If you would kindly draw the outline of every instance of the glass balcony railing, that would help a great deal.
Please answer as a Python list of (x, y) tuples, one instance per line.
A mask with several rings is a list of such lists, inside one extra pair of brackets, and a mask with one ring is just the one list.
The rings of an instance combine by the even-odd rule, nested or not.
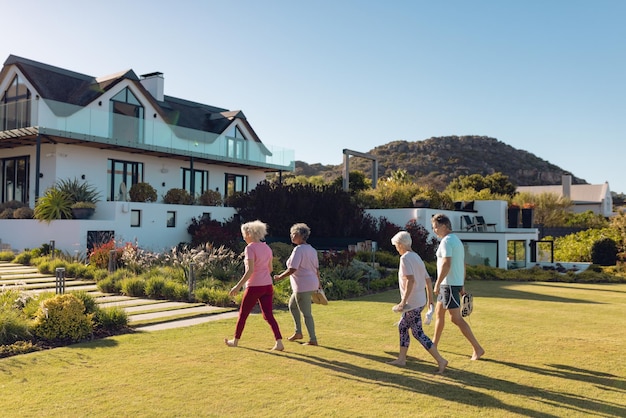
[(164, 123), (151, 115), (141, 119), (115, 114), (105, 110), (81, 107), (51, 100), (43, 99), (0, 105), (0, 131), (31, 127), (38, 127), (40, 133), (60, 136), (139, 149), (152, 150), (267, 168), (293, 171), (295, 167), (295, 155), (293, 150), (241, 139)]

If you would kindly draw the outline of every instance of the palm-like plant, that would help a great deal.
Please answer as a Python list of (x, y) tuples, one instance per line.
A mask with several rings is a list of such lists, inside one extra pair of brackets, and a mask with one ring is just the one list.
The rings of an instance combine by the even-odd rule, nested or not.
[(73, 202), (68, 194), (54, 187), (48, 189), (37, 201), (34, 211), (34, 218), (49, 223), (53, 220), (60, 219), (68, 219), (72, 218), (71, 206)]
[(68, 195), (72, 203), (81, 202), (87, 202), (95, 204), (99, 201), (100, 195), (96, 188), (86, 182), (81, 182), (75, 178), (73, 179), (64, 179), (57, 181), (56, 188)]

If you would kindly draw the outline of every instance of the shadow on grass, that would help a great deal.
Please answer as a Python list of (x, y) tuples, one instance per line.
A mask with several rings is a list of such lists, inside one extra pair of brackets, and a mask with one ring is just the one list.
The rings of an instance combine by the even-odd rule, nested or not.
[[(531, 300), (542, 302), (573, 303), (600, 304), (603, 302), (586, 299), (579, 299), (575, 298), (543, 294), (535, 292), (528, 292), (518, 289), (511, 289), (510, 286), (521, 286), (526, 285), (533, 286), (537, 286), (540, 282), (512, 282), (490, 281), (471, 281), (465, 283), (465, 289), (474, 294), (474, 297), (485, 298), (493, 297), (510, 299)], [(555, 285), (555, 287), (572, 288), (564, 284), (562, 285)], [(541, 286), (550, 285), (545, 282), (541, 282)]]
[[(626, 397), (626, 379), (612, 374), (558, 364), (549, 364), (544, 368), (490, 359), (482, 359), (484, 361), (518, 369), (528, 373), (532, 373), (543, 376), (549, 376), (563, 379), (592, 384), (601, 390), (622, 392)], [(609, 414), (613, 416), (626, 416), (626, 405), (622, 404), (603, 402), (590, 398), (577, 395), (571, 395), (559, 392), (533, 388), (525, 385), (517, 385), (524, 387), (526, 396), (539, 397), (546, 402), (550, 402), (560, 408), (567, 408), (574, 412), (595, 415)], [(512, 382), (502, 382), (504, 388)]]
[[(496, 398), (476, 389), (481, 389), (506, 393), (543, 403), (562, 410), (566, 414), (579, 415), (626, 416), (626, 406), (559, 391), (533, 387), (522, 383), (495, 378), (456, 368), (449, 367), (443, 375), (435, 375), (435, 363), (411, 359), (403, 370), (416, 373), (406, 374), (399, 374), (397, 366), (389, 365), (389, 371), (382, 371), (365, 367), (345, 361), (330, 360), (317, 355), (287, 352), (275, 353), (254, 349), (249, 350), (274, 355), (281, 355), (314, 366), (324, 368), (337, 374), (339, 378), (367, 384), (377, 387), (388, 387), (427, 395), (451, 402), (486, 408), (495, 408), (509, 413), (535, 417), (552, 417), (556, 415), (528, 408), (506, 404)], [(514, 367), (526, 372), (591, 383), (604, 390), (613, 390), (624, 391), (617, 386), (624, 386), (624, 379), (608, 374), (561, 365), (548, 365), (546, 369), (487, 359), (480, 359), (508, 367)], [(384, 363), (394, 358), (397, 353), (389, 353), (391, 357), (384, 357), (337, 348), (320, 346), (314, 350), (327, 350), (361, 358), (356, 363), (362, 364), (363, 360)]]
[[(593, 288), (587, 286), (591, 284), (583, 283), (578, 283), (586, 285), (584, 288), (580, 288), (581, 291), (590, 292), (594, 291), (601, 292), (607, 292), (612, 294), (621, 293), (626, 294), (626, 291), (618, 290), (615, 289), (615, 286), (610, 286), (613, 284), (606, 283), (603, 287), (599, 287)], [(570, 283), (541, 282), (534, 283), (546, 287), (563, 288), (567, 288), (571, 289)]]
[[(324, 368), (337, 374), (339, 378), (372, 385), (377, 388), (382, 386), (431, 396), (450, 402), (485, 408), (495, 408), (508, 413), (534, 417), (555, 417), (556, 415), (524, 407), (506, 404), (498, 399), (474, 388), (507, 393), (544, 403), (574, 414), (596, 414), (601, 411), (616, 416), (626, 416), (626, 408), (622, 405), (611, 404), (582, 396), (547, 390), (478, 374), (460, 369), (449, 367), (443, 375), (434, 375), (435, 366), (433, 362), (414, 361), (412, 358), (404, 369), (416, 373), (411, 375), (399, 374), (397, 366), (389, 365), (389, 372), (372, 369), (343, 361), (329, 360), (319, 356), (297, 353), (283, 352), (279, 354), (310, 365)], [(316, 349), (328, 350), (383, 364), (392, 359), (398, 353), (393, 353), (391, 357), (383, 357), (330, 347), (320, 347)], [(251, 349), (262, 353), (262, 350)], [(541, 373), (540, 369), (533, 372)]]
[[(543, 294), (511, 288), (511, 286), (518, 286), (522, 285), (537, 286), (539, 282), (513, 282), (491, 281), (468, 281), (465, 286), (466, 290), (472, 293), (475, 298), (502, 298), (510, 300), (514, 299), (523, 300), (532, 300), (542, 302), (569, 303), (601, 304), (600, 298), (596, 301), (588, 299), (582, 299)], [(345, 300), (347, 302), (378, 302), (389, 303), (389, 309), (400, 299), (398, 290), (391, 290), (383, 292)], [(553, 285), (541, 282), (541, 286), (551, 286), (561, 288), (567, 288), (567, 284)], [(611, 291), (608, 289), (596, 289), (603, 291)], [(580, 290), (587, 292), (587, 287)]]

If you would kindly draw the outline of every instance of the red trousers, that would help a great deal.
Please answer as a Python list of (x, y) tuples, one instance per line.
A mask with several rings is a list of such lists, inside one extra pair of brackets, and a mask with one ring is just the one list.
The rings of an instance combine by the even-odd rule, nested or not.
[(240, 340), (247, 319), (254, 306), (259, 302), (263, 318), (270, 324), (276, 340), (283, 339), (277, 322), (273, 315), (273, 285), (267, 285), (265, 286), (258, 286), (246, 287), (242, 300), (239, 312), (239, 316), (236, 325), (235, 338)]

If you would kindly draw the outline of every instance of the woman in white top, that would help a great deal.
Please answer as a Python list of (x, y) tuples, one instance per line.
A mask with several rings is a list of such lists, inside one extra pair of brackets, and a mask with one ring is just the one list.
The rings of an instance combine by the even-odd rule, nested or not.
[(295, 326), (295, 333), (287, 339), (291, 341), (303, 339), (301, 317), (304, 316), (304, 320), (309, 336), (309, 341), (304, 345), (318, 345), (312, 313), (312, 294), (320, 288), (318, 253), (307, 241), (311, 229), (304, 223), (293, 224), (290, 230), (291, 241), (296, 245), (286, 263), (287, 269), (280, 274), (274, 276), (274, 280), (280, 280), (289, 275), (293, 293), (289, 301), (289, 309), (293, 317)]
[(421, 313), (427, 302), (432, 306), (433, 298), (432, 282), (420, 256), (411, 250), (412, 239), (409, 233), (405, 231), (401, 231), (390, 240), (400, 255), (400, 259), (398, 275), (401, 298), (401, 302), (394, 307), (394, 311), (403, 312), (398, 326), (400, 338), (400, 348), (398, 358), (388, 363), (404, 367), (410, 342), (409, 329), (413, 335), (438, 363), (437, 373), (443, 373), (448, 363), (439, 353), (436, 346), (424, 332), (422, 326)]

